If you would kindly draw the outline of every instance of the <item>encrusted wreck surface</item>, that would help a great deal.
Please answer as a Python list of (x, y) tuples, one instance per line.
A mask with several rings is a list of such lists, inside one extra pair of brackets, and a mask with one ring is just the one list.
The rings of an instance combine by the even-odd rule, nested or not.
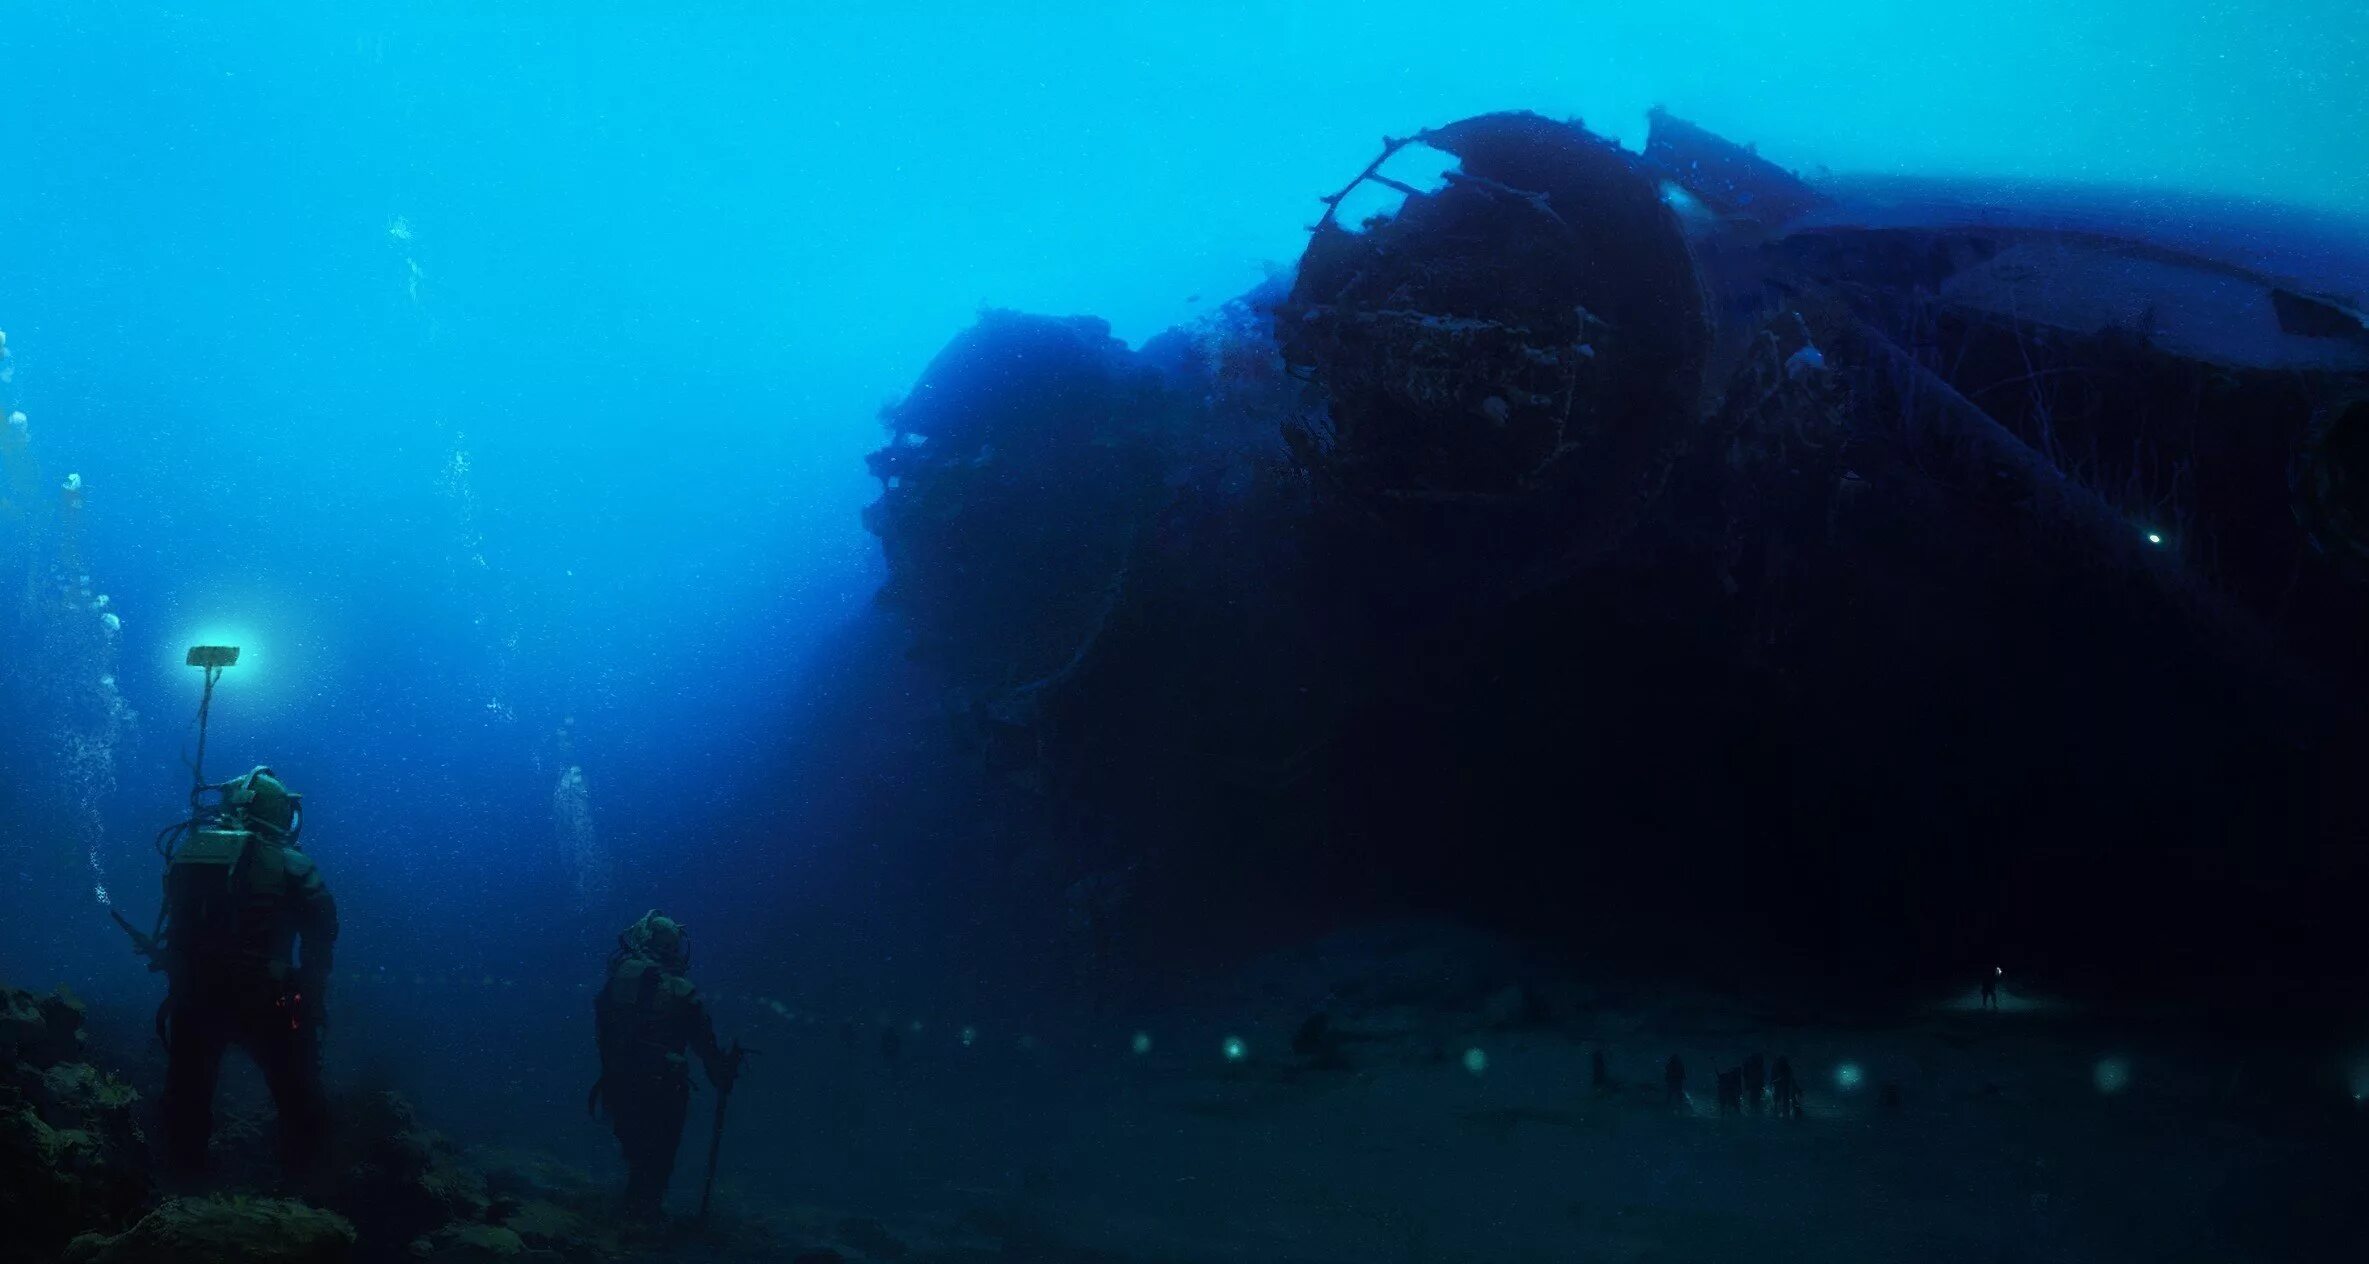
[(1649, 482), (1646, 463), (1684, 435), (1701, 399), (1703, 357), (1709, 338), (1694, 268), (1676, 219), (1635, 157), (1574, 125), (1521, 114), (1483, 116), (1391, 142), (1359, 181), (1386, 180), (1378, 170), (1404, 144), (1422, 144), (1459, 159), (1438, 191), (1410, 190), (1395, 215), (1347, 227), (1330, 212), (1319, 222), (1277, 321), (1284, 361), (1323, 387), (1327, 429), (1302, 447), (1328, 477), (1359, 493), (1410, 500), (1474, 500), (1542, 496), (1579, 502), (1555, 507), (1584, 531), (1609, 532)]
[[(2035, 212), (1928, 216), (1817, 187), (1666, 113), (1641, 158), (1568, 123), (1491, 114), (1397, 140), (1340, 195), (1377, 182), (1405, 195), (1395, 215), (1318, 225), (1288, 292), (1248, 297), (1230, 322), (1182, 335), (1199, 354), (1130, 353), (1093, 323), (994, 315), (956, 341), (892, 421), (873, 518), (919, 658), (943, 671), (955, 731), (1037, 806), (1058, 889), (1133, 893), (1086, 921), (1177, 944), (1216, 905), (1244, 918), (1415, 902), (1664, 962), (1683, 959), (1698, 925), (1765, 934), (1771, 961), (1848, 974), (1906, 975), (2006, 953), (2194, 979), (2253, 952), (2290, 957), (2299, 977), (2362, 880), (2363, 793), (2338, 773), (2369, 750), (2363, 571), (2369, 382), (2356, 304), (2326, 278), (2279, 277), (2205, 239)], [(1417, 142), (1459, 161), (1436, 190), (1394, 181), (1386, 160)], [(1835, 900), (1860, 907), (1861, 941), (1833, 942)], [(2274, 944), (2246, 929), (2271, 905), (2298, 934)], [(2139, 910), (2105, 928), (2085, 911), (2104, 899)]]

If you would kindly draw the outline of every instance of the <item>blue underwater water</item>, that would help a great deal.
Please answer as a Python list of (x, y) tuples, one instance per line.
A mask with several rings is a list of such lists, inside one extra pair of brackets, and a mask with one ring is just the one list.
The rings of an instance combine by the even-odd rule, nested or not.
[[(904, 1030), (916, 1081), (856, 1104), (756, 1103), (778, 1194), (892, 1202), (915, 1172), (950, 1186), (1009, 1169), (1075, 1175), (1040, 1123), (1137, 1059), (1224, 1063), (1269, 1052), (1210, 1012), (1144, 1032), (1067, 957), (1094, 897), (1021, 910), (964, 865), (970, 827), (1027, 856), (935, 735), (950, 704), (898, 676), (904, 643), (873, 602), (887, 570), (862, 512), (882, 491), (863, 459), (936, 352), (987, 308), (1097, 317), (1135, 346), (1289, 270), (1329, 194), (1388, 137), (1494, 109), (1576, 118), (1633, 149), (1660, 105), (1816, 176), (2029, 190), (2182, 240), (2358, 279), (2369, 203), (2369, 9), (2339, 1), (2067, 0), (1596, 3), (564, 3), (90, 4), (0, 0), (0, 316), (12, 372), (0, 400), (26, 417), (8, 457), (11, 636), (0, 657), (0, 979), (73, 986), (127, 1048), (160, 993), (106, 913), (145, 925), (157, 906), (152, 833), (182, 815), (198, 683), (189, 644), (241, 645), (211, 704), (209, 777), (268, 763), (308, 798), (305, 843), (336, 891), (346, 924), (332, 1014), (331, 1079), (395, 1083), (465, 1139), (549, 1146), (602, 1172), (610, 1142), (576, 1112), (591, 1071), (586, 995), (619, 928), (653, 906), (684, 918), (720, 1025), (773, 1047), (781, 1083), (824, 1079), (847, 1031)], [(1523, 1052), (1457, 1046), (1444, 1057), (1474, 1094), (1519, 1081)], [(973, 1049), (1057, 1069), (1027, 1087), (950, 1061)], [(1111, 1202), (1185, 1196), (1167, 1172)], [(1206, 930), (1212, 960), (1250, 957), (1222, 924)]]

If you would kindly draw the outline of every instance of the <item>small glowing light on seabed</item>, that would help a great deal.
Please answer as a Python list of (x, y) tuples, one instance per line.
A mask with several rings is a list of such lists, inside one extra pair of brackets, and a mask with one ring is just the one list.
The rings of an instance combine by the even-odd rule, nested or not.
[(2164, 542), (2164, 537), (2158, 532), (2150, 531), (2145, 534), (2145, 539), (2150, 545), (2161, 546)]
[(1488, 1057), (1484, 1050), (1477, 1047), (1466, 1049), (1462, 1061), (1465, 1071), (1477, 1076), (1485, 1072), (1488, 1066)]
[(1854, 1062), (1843, 1062), (1836, 1067), (1833, 1076), (1836, 1086), (1845, 1092), (1857, 1089), (1863, 1083), (1864, 1075), (1862, 1068)]
[(2105, 1057), (2098, 1060), (2093, 1070), (2093, 1081), (2099, 1093), (2111, 1095), (2119, 1093), (2129, 1085), (2131, 1069), (2128, 1060), (2120, 1057)]
[(965, 1025), (960, 1032), (960, 1043), (967, 1048), (974, 1045), (978, 1037), (978, 1033), (975, 1027)]
[(1140, 1056), (1148, 1053), (1152, 1047), (1152, 1040), (1148, 1033), (1139, 1030), (1131, 1037), (1130, 1046), (1132, 1053)]
[(1241, 1038), (1233, 1036), (1227, 1036), (1223, 1042), (1222, 1047), (1223, 1055), (1228, 1062), (1241, 1062), (1247, 1055), (1247, 1046)]

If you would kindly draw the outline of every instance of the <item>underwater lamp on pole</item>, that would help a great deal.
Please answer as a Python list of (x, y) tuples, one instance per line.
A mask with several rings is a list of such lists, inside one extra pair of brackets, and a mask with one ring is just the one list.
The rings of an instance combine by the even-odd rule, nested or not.
[(198, 645), (188, 649), (185, 661), (188, 666), (202, 668), (204, 675), (203, 691), (197, 715), (198, 737), (195, 759), (191, 763), (193, 782), (191, 797), (193, 809), (205, 787), (202, 770), (206, 742), (211, 696), (223, 670), (237, 663), (240, 653), (238, 646)]
[[(193, 776), (189, 818), (167, 826), (156, 835), (155, 848), (169, 868), (175, 861), (179, 841), (204, 830), (209, 816), (202, 799), (209, 788), (203, 781), (202, 770), (212, 693), (224, 670), (237, 663), (241, 652), (238, 646), (196, 645), (187, 649), (185, 664), (203, 670), (203, 690), (197, 714), (198, 739), (195, 758), (188, 762)], [(130, 938), (135, 953), (148, 959), (150, 971), (165, 968), (161, 940), (165, 927), (165, 910), (160, 908), (153, 930), (142, 933), (109, 903), (109, 915)], [(159, 1032), (162, 1036), (164, 1019), (160, 1011)]]

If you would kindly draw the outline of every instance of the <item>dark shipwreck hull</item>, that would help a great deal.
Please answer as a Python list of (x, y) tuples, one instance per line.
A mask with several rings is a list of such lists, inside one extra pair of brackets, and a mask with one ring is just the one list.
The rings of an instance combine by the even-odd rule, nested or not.
[[(1216, 922), (1246, 941), (1329, 917), (1421, 908), (1491, 922), (1567, 950), (1742, 978), (1764, 971), (1903, 984), (1997, 961), (2078, 984), (2147, 978), (2182, 987), (2273, 972), (2299, 989), (2345, 976), (2347, 919), (2369, 883), (2366, 690), (2369, 342), (2341, 267), (2288, 276), (2187, 222), (2185, 234), (1954, 200), (1951, 213), (1798, 179), (1666, 115), (1642, 155), (1533, 115), (1489, 115), (1394, 142), (1360, 179), (1405, 193), (1397, 213), (1352, 227), (1326, 214), (1293, 281), (1133, 352), (1091, 325), (1003, 315), (965, 336), (897, 412), (871, 522), (892, 562), (887, 601), (909, 621), (959, 741), (1005, 784), (1055, 890), (1124, 888), (1130, 950), (1147, 959), (1206, 952)], [(1436, 189), (1398, 184), (1387, 159), (1415, 143), (1454, 155), (1459, 168)]]

